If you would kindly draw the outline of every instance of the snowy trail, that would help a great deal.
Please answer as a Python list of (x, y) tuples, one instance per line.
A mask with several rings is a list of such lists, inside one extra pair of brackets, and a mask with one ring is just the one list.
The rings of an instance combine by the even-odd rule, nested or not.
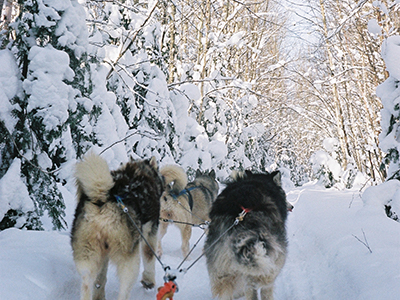
[[(275, 300), (281, 300), (358, 300), (396, 300), (400, 294), (400, 224), (389, 219), (380, 211), (364, 207), (358, 191), (346, 191), (326, 190), (314, 186), (310, 186), (288, 192), (288, 200), (295, 204), (295, 210), (289, 216), (287, 225), (289, 244), (289, 254), (286, 264), (275, 285)], [(0, 300), (44, 300), (64, 300), (79, 299), (80, 281), (72, 259), (68, 233), (50, 232), (32, 232), (10, 229), (0, 233)], [(212, 299), (204, 257), (183, 276), (178, 277), (179, 292), (175, 294), (174, 300), (203, 300)], [(177, 267), (182, 259), (180, 234), (177, 228), (171, 226), (163, 240), (164, 254), (161, 261), (173, 268)], [(110, 267), (106, 289), (107, 299), (116, 299), (118, 294), (118, 282), (114, 268)], [(131, 299), (152, 300), (156, 299), (156, 290), (145, 291), (137, 281), (133, 290)], [(202, 253), (204, 238), (191, 255), (191, 259), (182, 266), (187, 267)], [(162, 286), (164, 272), (157, 262), (156, 267), (157, 286)], [(191, 245), (195, 243), (203, 230), (194, 227)], [(372, 250), (372, 254), (355, 236), (363, 240), (363, 231)]]
[[(353, 195), (347, 195), (338, 200), (337, 206), (328, 205), (330, 201), (335, 200), (334, 195), (330, 195), (322, 192), (320, 199), (312, 197), (312, 192), (303, 191), (299, 196), (299, 200), (295, 206), (295, 213), (289, 216), (288, 223), (289, 253), (287, 262), (283, 271), (277, 282), (277, 288), (279, 288), (279, 299), (356, 299), (359, 294), (359, 290), (351, 283), (352, 279), (350, 274), (346, 274), (346, 270), (341, 270), (334, 260), (337, 253), (333, 253), (333, 249), (326, 244), (326, 240), (336, 238), (331, 234), (327, 235), (325, 234), (337, 231), (336, 226), (338, 226), (337, 218), (347, 218), (343, 215), (350, 202)], [(349, 289), (345, 286), (351, 286), (349, 295)], [(355, 238), (347, 236), (346, 239)], [(336, 212), (331, 210), (336, 208)]]
[[(288, 223), (289, 255), (285, 266), (276, 283), (277, 299), (372, 299), (398, 299), (400, 292), (400, 230), (399, 224), (387, 218), (383, 212), (379, 213), (369, 211), (364, 207), (358, 191), (315, 190), (306, 188), (288, 194), (288, 200), (292, 202), (298, 198), (294, 212), (289, 216)], [(372, 249), (372, 254), (356, 237), (364, 242), (363, 231), (366, 235), (366, 240)], [(384, 255), (385, 252), (392, 255)]]

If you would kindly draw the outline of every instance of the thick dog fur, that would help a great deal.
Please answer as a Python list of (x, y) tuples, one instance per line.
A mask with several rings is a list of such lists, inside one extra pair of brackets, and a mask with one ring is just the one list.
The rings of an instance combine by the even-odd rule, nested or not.
[(138, 276), (140, 264), (140, 249), (141, 247), (144, 267), (141, 282), (145, 288), (152, 288), (155, 283), (155, 258), (150, 248), (143, 241), (140, 247), (140, 235), (129, 216), (119, 207), (116, 197), (120, 197), (128, 209), (128, 213), (135, 223), (141, 230), (152, 248), (156, 249), (160, 207), (160, 197), (170, 180), (169, 173), (173, 173), (173, 167), (165, 169), (166, 176), (159, 172), (155, 159), (130, 161), (114, 171), (110, 171), (106, 161), (98, 155), (91, 153), (76, 165), (77, 199), (78, 203), (71, 233), (71, 243), (73, 251), (73, 257), (78, 271), (82, 278), (81, 299), (89, 300), (96, 299), (105, 299), (105, 289), (107, 270), (109, 261), (116, 265), (120, 283), (119, 300), (128, 299), (132, 288)]
[[(208, 234), (204, 248), (213, 296), (225, 300), (245, 296), (247, 300), (257, 300), (259, 288), (262, 300), (273, 300), (273, 287), (275, 279), (284, 265), (287, 250), (287, 244), (285, 224), (287, 213), (286, 195), (281, 186), (281, 176), (279, 171), (268, 174), (256, 174), (246, 171), (246, 173), (235, 176), (233, 182), (228, 183), (226, 187), (213, 203), (210, 214), (211, 221)], [(234, 224), (236, 218), (242, 212), (244, 207), (250, 210), (238, 224), (226, 232), (228, 228)]]
[[(160, 215), (161, 219), (165, 219), (194, 224), (200, 224), (210, 219), (208, 215), (212, 203), (217, 197), (219, 186), (215, 178), (215, 173), (213, 170), (209, 172), (202, 172), (197, 170), (195, 179), (188, 184), (182, 185), (184, 182), (184, 177), (183, 175), (175, 181), (174, 187), (166, 189), (161, 198), (161, 210)], [(180, 229), (182, 241), (181, 247), (183, 256), (186, 257), (189, 251), (189, 242), (192, 232), (192, 225), (173, 223)], [(162, 221), (160, 227), (157, 255), (162, 255), (162, 249), (161, 240), (164, 236), (170, 223)]]

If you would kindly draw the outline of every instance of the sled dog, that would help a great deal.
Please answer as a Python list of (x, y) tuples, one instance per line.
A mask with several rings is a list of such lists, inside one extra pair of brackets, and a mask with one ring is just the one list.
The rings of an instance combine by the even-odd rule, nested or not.
[[(245, 173), (236, 173), (232, 182), (229, 183), (213, 203), (210, 213), (211, 221), (204, 248), (213, 296), (219, 299), (230, 299), (245, 296), (247, 300), (257, 300), (259, 288), (262, 300), (273, 299), (273, 287), (275, 279), (284, 265), (287, 251), (287, 242), (285, 224), (288, 209), (285, 193), (281, 186), (281, 173), (277, 171), (271, 173), (255, 174), (247, 170)], [(242, 219), (238, 215), (247, 212)], [(238, 223), (234, 225), (236, 218)]]
[[(160, 197), (170, 179), (159, 172), (155, 158), (143, 160), (131, 160), (116, 170), (110, 171), (106, 161), (95, 153), (88, 153), (83, 160), (76, 165), (77, 203), (71, 234), (71, 242), (74, 260), (77, 270), (82, 278), (81, 295), (81, 300), (105, 299), (105, 288), (108, 265), (109, 261), (116, 265), (120, 284), (118, 300), (128, 299), (132, 288), (139, 274), (140, 260), (140, 247), (142, 252), (144, 269), (141, 282), (146, 289), (154, 287), (155, 283), (155, 256), (147, 244), (141, 240), (139, 232), (133, 223), (139, 228), (151, 247), (156, 250), (160, 208)], [(127, 213), (122, 210), (121, 203), (128, 209)], [(171, 171), (172, 166), (164, 172)]]
[[(161, 240), (167, 232), (167, 228), (170, 223), (165, 220), (172, 220), (184, 223), (199, 224), (209, 220), (208, 214), (212, 203), (217, 196), (219, 187), (214, 170), (202, 172), (198, 169), (194, 180), (186, 185), (185, 178), (183, 175), (177, 179), (172, 187), (166, 189), (161, 198), (161, 207), (160, 218), (165, 221), (160, 222), (160, 228), (157, 254), (162, 256), (162, 249)], [(174, 223), (180, 229), (182, 241), (181, 249), (184, 257), (186, 257), (189, 251), (189, 242), (192, 232), (192, 226), (186, 224)]]

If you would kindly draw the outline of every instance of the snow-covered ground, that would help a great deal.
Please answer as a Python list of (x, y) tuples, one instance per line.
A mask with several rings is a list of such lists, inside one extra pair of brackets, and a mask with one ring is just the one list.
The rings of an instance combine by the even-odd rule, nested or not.
[[(288, 200), (295, 205), (295, 209), (289, 216), (287, 225), (289, 244), (289, 254), (285, 267), (276, 282), (275, 299), (286, 300), (308, 300), (312, 299), (351, 300), (357, 299), (368, 300), (394, 300), (400, 298), (400, 224), (386, 217), (383, 210), (373, 201), (362, 201), (360, 193), (356, 190), (346, 191), (328, 190), (315, 185), (309, 185), (288, 191)], [(80, 279), (76, 271), (72, 258), (68, 232), (38, 232), (9, 229), (0, 233), (0, 299), (9, 300), (40, 300), (64, 300), (79, 299)], [(179, 292), (175, 294), (174, 300), (203, 300), (212, 299), (204, 257), (184, 275), (178, 278)], [(175, 269), (181, 261), (180, 242), (179, 231), (172, 226), (163, 240), (164, 250), (163, 262)], [(109, 270), (106, 292), (108, 299), (116, 299), (118, 292), (118, 284), (114, 267)], [(151, 300), (156, 299), (156, 290), (145, 291), (137, 281), (130, 299)], [(204, 238), (195, 250), (186, 267), (198, 257), (202, 250)], [(157, 263), (157, 286), (163, 285), (163, 270)], [(195, 228), (192, 240), (192, 245), (202, 233), (201, 229)], [(71, 221), (74, 202), (68, 204)], [(375, 194), (370, 192), (368, 198)]]

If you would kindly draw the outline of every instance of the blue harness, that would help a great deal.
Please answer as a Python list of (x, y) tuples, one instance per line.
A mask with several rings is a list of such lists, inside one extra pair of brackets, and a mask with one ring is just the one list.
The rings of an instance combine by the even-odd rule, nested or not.
[(177, 194), (173, 193), (170, 193), (170, 195), (175, 199), (173, 200), (177, 200), (178, 197), (183, 195), (187, 195), (188, 197), (188, 198), (190, 209), (191, 211), (193, 208), (193, 202), (194, 204), (193, 198), (190, 192), (191, 191), (197, 188), (201, 188), (197, 186), (193, 186), (195, 187), (186, 188), (182, 190), (182, 191)]

